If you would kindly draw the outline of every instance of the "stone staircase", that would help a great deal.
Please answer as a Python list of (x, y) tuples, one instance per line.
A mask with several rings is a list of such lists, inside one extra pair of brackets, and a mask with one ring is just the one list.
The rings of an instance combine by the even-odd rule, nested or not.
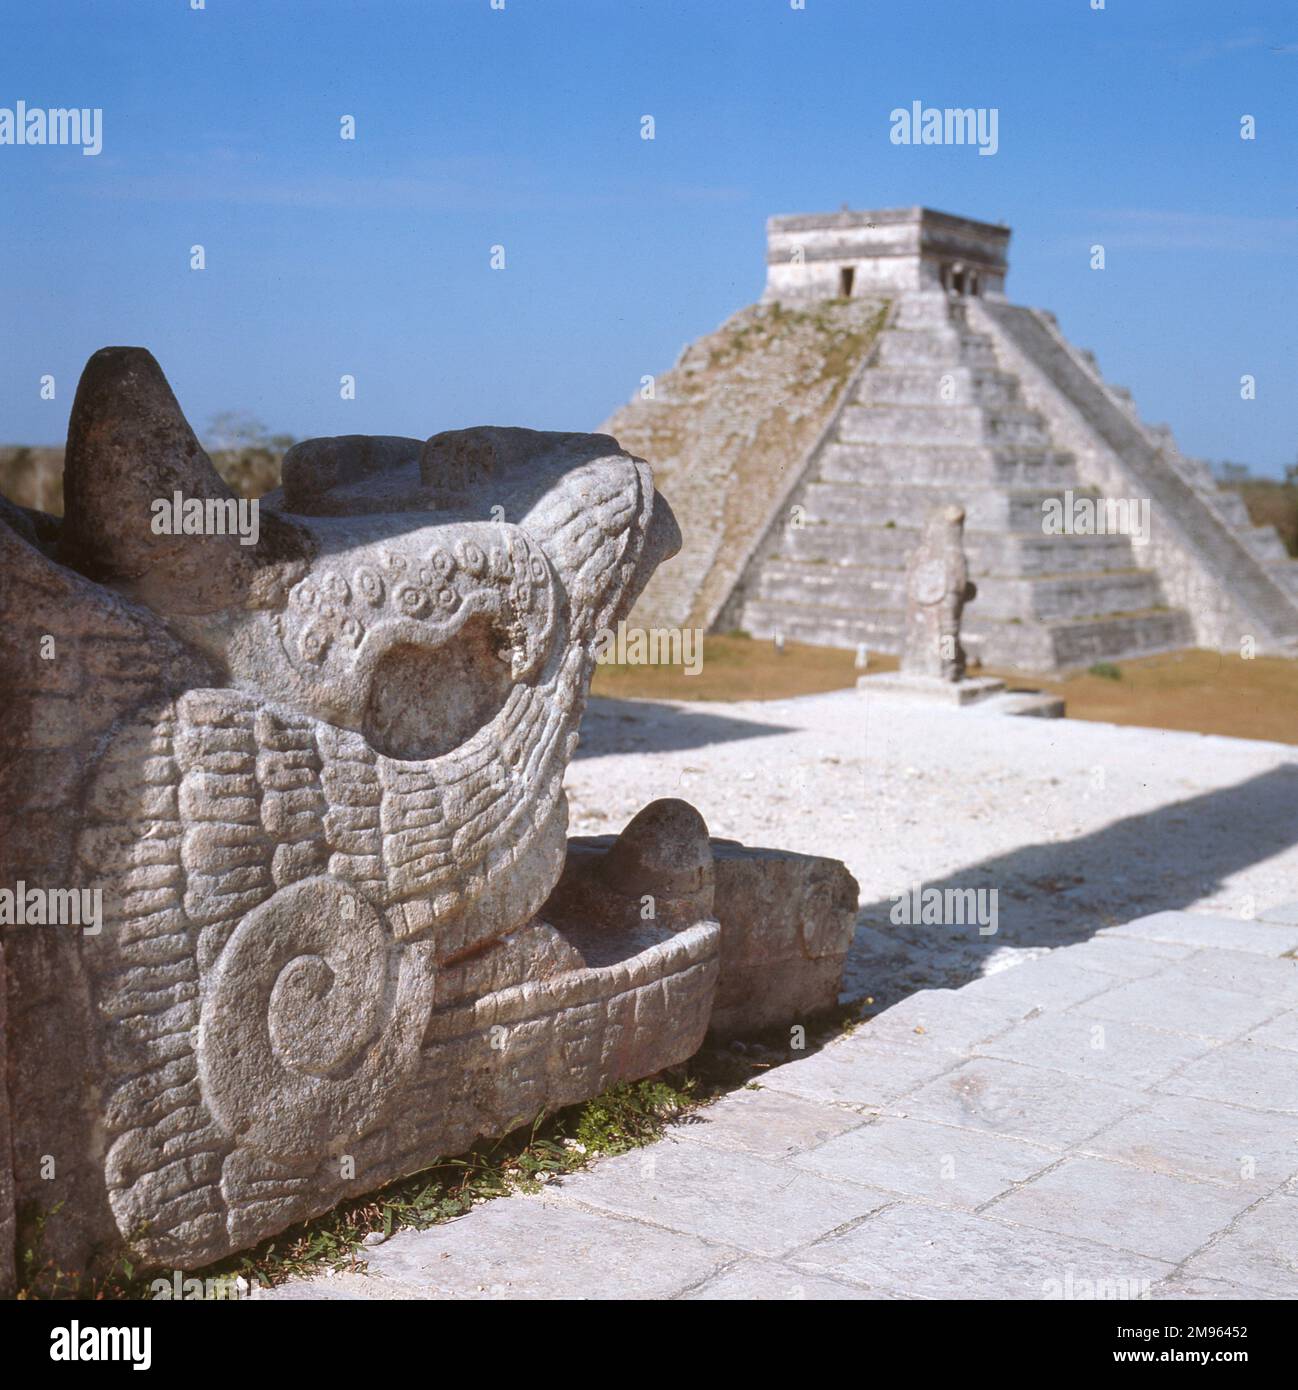
[(898, 299), (890, 322), (849, 387), (846, 402), (806, 468), (786, 525), (772, 532), (748, 569), (736, 611), (740, 626), (755, 635), (890, 652), (899, 650), (905, 605), (905, 564), (932, 507), (957, 502), (966, 508), (966, 551), (979, 596), (965, 611), (964, 642), (971, 656), (990, 666), (1036, 671), (1067, 669), (1192, 645), (1193, 627), (1185, 612), (1169, 608), (1156, 573), (1141, 567), (1138, 550), (1126, 536), (1045, 535), (1041, 504), (1070, 490), (1078, 497), (1089, 494), (1073, 455), (1060, 449), (1044, 417), (1025, 403), (1016, 376), (1000, 364), (991, 335), (971, 329), (963, 302), (940, 295), (910, 295)]
[(1293, 655), (1298, 646), (1298, 571), (1273, 528), (1252, 526), (1241, 497), (1217, 487), (1206, 467), (1181, 455), (1167, 427), (1148, 427), (1140, 419), (1129, 394), (1104, 382), (1092, 356), (1070, 346), (1048, 313), (1003, 302), (984, 301), (970, 306), (967, 312), (992, 333), (1000, 362), (1019, 368), (1020, 384), (1050, 418), (1055, 436), (1073, 440), (1085, 454), (1085, 472), (1113, 495), (1149, 498), (1155, 522), (1147, 563), (1157, 567), (1170, 598), (1190, 610), (1200, 645), (1231, 649), (1248, 635), (1263, 649)]
[(766, 302), (739, 311), (713, 332), (687, 346), (672, 369), (655, 377), (651, 390), (621, 407), (599, 427), (631, 452), (652, 461), (656, 485), (681, 520), (682, 551), (657, 570), (635, 606), (635, 622), (641, 626), (713, 629), (759, 544), (784, 513), (786, 498), (843, 402), (861, 362), (869, 356), (890, 306), (884, 298), (860, 296), (847, 300), (815, 302), (793, 308)]

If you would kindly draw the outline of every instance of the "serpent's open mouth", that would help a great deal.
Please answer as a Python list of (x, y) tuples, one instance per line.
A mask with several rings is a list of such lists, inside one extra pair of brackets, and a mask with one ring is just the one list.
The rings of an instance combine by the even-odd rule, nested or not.
[(372, 748), (393, 759), (414, 760), (436, 758), (459, 747), (502, 710), (515, 683), (508, 662), (501, 659), (501, 635), (490, 621), (481, 615), (466, 622), (455, 643), (436, 648), (402, 642), (389, 648), (374, 665), (361, 729)]

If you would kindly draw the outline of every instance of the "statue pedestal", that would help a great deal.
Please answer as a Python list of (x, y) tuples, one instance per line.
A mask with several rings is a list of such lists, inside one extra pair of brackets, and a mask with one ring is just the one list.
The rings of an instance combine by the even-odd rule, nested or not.
[(1005, 688), (1004, 681), (990, 677), (973, 677), (954, 682), (902, 671), (896, 671), (858, 678), (857, 685), (859, 689), (937, 701), (950, 705), (963, 706), (1003, 692)]
[(990, 677), (966, 678), (955, 683), (917, 674), (898, 671), (857, 678), (857, 689), (959, 707), (991, 698), (994, 712), (1003, 715), (1046, 718), (1063, 718), (1065, 713), (1065, 701), (1059, 696), (1026, 689), (1007, 689), (1003, 681)]

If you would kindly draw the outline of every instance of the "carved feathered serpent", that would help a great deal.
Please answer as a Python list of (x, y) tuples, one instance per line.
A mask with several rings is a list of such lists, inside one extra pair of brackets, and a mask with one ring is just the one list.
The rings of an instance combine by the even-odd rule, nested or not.
[[(148, 1258), (195, 1264), (432, 1158), (429, 1143), (452, 1144), (651, 1061), (655, 1019), (666, 1006), (697, 1013), (700, 1037), (716, 968), (714, 936), (685, 934), (627, 972), (586, 972), (573, 950), (534, 917), (562, 871), (567, 817), (562, 780), (586, 697), (597, 633), (615, 624), (680, 537), (647, 467), (604, 436), (483, 428), (418, 439), (352, 437), (307, 441), (285, 457), (283, 489), (263, 499), (256, 545), (229, 534), (161, 535), (151, 525), (157, 498), (230, 499), (152, 357), (141, 349), (104, 349), (88, 363), (68, 430), (64, 523), (3, 504), (6, 646), (14, 675), (6, 750), (8, 875), (103, 888), (104, 931), (95, 939), (26, 932), (6, 941), (11, 979), (43, 980), (64, 970), (82, 1005), (56, 1000), (64, 1053), (21, 1060), (13, 1105), (41, 1105), (88, 1182), (103, 1181), (108, 1209), (96, 1238), (125, 1237)], [(509, 1017), (517, 1043), (508, 1061), (482, 1057), (482, 1020)], [(19, 1194), (46, 1196), (25, 1173), (42, 1136), (30, 1125), (15, 1139)], [(84, 1093), (55, 1084), (72, 1049), (86, 1068)], [(20, 1008), (56, 1008), (55, 995), (29, 991)], [(85, 1231), (65, 1235), (68, 1247), (85, 1250)]]

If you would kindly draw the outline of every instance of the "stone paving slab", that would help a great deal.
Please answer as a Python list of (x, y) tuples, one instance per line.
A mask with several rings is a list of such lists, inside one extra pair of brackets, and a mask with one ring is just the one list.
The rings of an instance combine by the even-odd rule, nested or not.
[(1031, 1064), (1119, 1087), (1145, 1088), (1167, 1078), (1184, 1065), (1212, 1048), (1211, 1040), (1147, 1028), (1142, 1024), (1087, 1015), (1084, 1005), (1075, 1011), (1043, 1014), (1018, 1025), (980, 1048), (984, 1055), (1009, 1061)]
[(1255, 953), (1214, 949), (1197, 951), (1177, 962), (1159, 977), (1164, 980), (1185, 980), (1209, 984), (1239, 993), (1251, 994), (1268, 1003), (1298, 1005), (1298, 960), (1291, 957), (1272, 959)]
[(1175, 943), (1122, 938), (1117, 936), (1098, 935), (1088, 940), (1069, 947), (1071, 962), (1084, 968), (1131, 979), (1154, 974), (1164, 969), (1169, 962), (1191, 956), (1195, 948)]
[(731, 1300), (756, 1301), (793, 1300), (838, 1301), (884, 1298), (888, 1295), (872, 1293), (855, 1286), (808, 1273), (779, 1262), (757, 1259), (742, 1259), (683, 1296), (685, 1300), (727, 1301)]
[(1264, 1022), (1280, 1010), (1280, 1003), (1237, 991), (1225, 990), (1201, 980), (1172, 975), (1175, 965), (1157, 975), (1124, 983), (1086, 1003), (1087, 1017), (1117, 1021), (1136, 1020), (1155, 1028), (1220, 1042), (1233, 1039)]
[(987, 1214), (1010, 1222), (1174, 1263), (1187, 1259), (1212, 1236), (1232, 1222), (1252, 1203), (1248, 1189), (1207, 1184), (1119, 1165), (1098, 1159), (1070, 1157), (1033, 1181), (994, 1201), (985, 1210)]
[(897, 1116), (882, 1116), (795, 1159), (793, 1164), (822, 1174), (937, 1203), (975, 1209), (1058, 1161), (1056, 1151), (969, 1130)]
[(1280, 1297), (1293, 1298), (1298, 1287), (1298, 1195), (1277, 1192), (1240, 1217), (1231, 1228), (1186, 1262), (1184, 1272), (1187, 1277), (1205, 1277), (1259, 1288)]
[(1150, 1294), (1150, 1299), (1179, 1301), (1186, 1300), (1264, 1300), (1276, 1298), (1278, 1295), (1252, 1287), (1228, 1283), (1223, 1281), (1183, 1275), (1178, 1275), (1153, 1285)]
[(1251, 921), (1175, 911), (1159, 913), (1115, 927), (1103, 929), (1101, 935), (1137, 940), (1253, 952), (1270, 956), (1280, 956), (1298, 949), (1298, 925), (1281, 925), (1268, 920)]
[(1127, 1115), (1081, 1146), (1080, 1151), (1153, 1171), (1224, 1184), (1260, 1197), (1285, 1183), (1298, 1167), (1298, 1118), (1286, 1120), (1269, 1113), (1177, 1095), (1155, 1097), (1147, 1107)]
[(672, 1134), (680, 1139), (748, 1153), (769, 1160), (790, 1158), (865, 1123), (865, 1118), (854, 1110), (813, 1103), (771, 1088), (741, 1090), (689, 1115), (672, 1128)]
[(1251, 1041), (1271, 1047), (1293, 1051), (1298, 1051), (1298, 1009), (1277, 1016), (1248, 1034)]
[(930, 1054), (949, 1053), (953, 1057), (968, 1057), (975, 1046), (1002, 1033), (1029, 1014), (1032, 1008), (1016, 1000), (976, 997), (969, 989), (921, 990), (875, 1017), (859, 1036), (889, 1047)]
[(651, 1147), (606, 1160), (555, 1185), (552, 1193), (554, 1201), (595, 1208), (680, 1232), (689, 1232), (713, 1242), (762, 1256), (780, 1256), (887, 1204), (888, 1194), (735, 1152), (723, 1152), (671, 1138)]
[[(1289, 1116), (1298, 1115), (1298, 1072), (1292, 1053), (1251, 1042), (1241, 1042), (1217, 1049), (1188, 1065), (1177, 1075), (1160, 1083), (1159, 1089), (1166, 1092), (1235, 1104), (1262, 1111), (1277, 1111)], [(1277, 1124), (1287, 1123), (1277, 1118)]]
[(637, 1222), (613, 1219), (544, 1197), (510, 1197), (487, 1202), (461, 1219), (422, 1231), (400, 1233), (367, 1255), (370, 1271), (403, 1286), (419, 1286), (429, 1298), (494, 1299), (660, 1299), (680, 1295), (735, 1259), (739, 1252), (708, 1243), (697, 1236)]
[(764, 1073), (761, 1084), (764, 1089), (779, 1091), (822, 1104), (877, 1108), (896, 1100), (958, 1064), (958, 1058), (934, 1049), (909, 1049), (850, 1039), (811, 1056), (798, 1059)]
[(1012, 1004), (1018, 1009), (1028, 1011), (1063, 1008), (1098, 996), (1112, 988), (1114, 981), (1112, 974), (1083, 967), (1068, 956), (1055, 953), (987, 975), (965, 986), (963, 991), (976, 1002), (997, 1001)]
[(1060, 1151), (1093, 1135), (1119, 1116), (1142, 1105), (1141, 1092), (1083, 1080), (1073, 1080), (1064, 1085), (1058, 1073), (1042, 1068), (990, 1058), (975, 1058), (906, 1098), (903, 1114), (1038, 1143)]
[(272, 1297), (387, 1298), (753, 1299), (1146, 1297), (1163, 1299), (1298, 1298), (1298, 1020), (1288, 924), (1161, 912), (1123, 929), (1039, 955), (958, 989), (918, 990), (842, 1039), (769, 1070), (758, 1089), (742, 1089), (674, 1125), (663, 1140), (548, 1185), (541, 1196), (490, 1201), (448, 1225), (402, 1234), (368, 1252), (369, 1274), (289, 1283)]
[(856, 1282), (876, 1292), (911, 1298), (1032, 1299), (1064, 1297), (1068, 1288), (1096, 1282), (1139, 1293), (1146, 1284), (1175, 1272), (1172, 1264), (1049, 1233), (1031, 1230), (972, 1214), (910, 1204), (898, 1204), (850, 1230), (817, 1243), (790, 1260), (799, 1268)]

